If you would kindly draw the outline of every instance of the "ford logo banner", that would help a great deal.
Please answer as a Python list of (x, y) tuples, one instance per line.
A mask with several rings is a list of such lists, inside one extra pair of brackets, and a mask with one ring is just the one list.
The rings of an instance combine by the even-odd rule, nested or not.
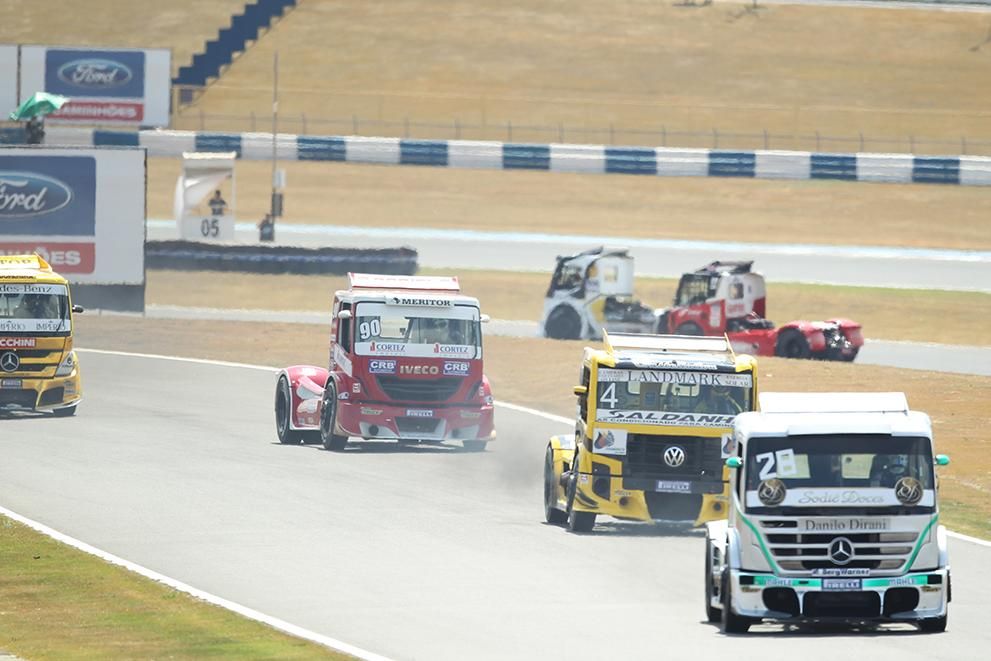
[(145, 53), (141, 51), (123, 50), (112, 51), (104, 50), (86, 50), (49, 48), (45, 52), (45, 91), (64, 95), (74, 99), (100, 98), (131, 99), (140, 99), (144, 98)]
[(23, 235), (30, 236), (95, 236), (95, 205), (96, 167), (95, 158), (88, 156), (5, 156), (0, 150), (0, 237)]
[(0, 171), (0, 222), (14, 218), (18, 219), (31, 216), (38, 216), (54, 212), (67, 206), (72, 198), (72, 191), (66, 184), (54, 178), (30, 172), (20, 172)]
[(57, 75), (60, 80), (69, 85), (73, 85), (85, 89), (107, 89), (121, 87), (131, 81), (134, 73), (126, 66), (113, 60), (91, 58), (71, 61), (58, 68)]

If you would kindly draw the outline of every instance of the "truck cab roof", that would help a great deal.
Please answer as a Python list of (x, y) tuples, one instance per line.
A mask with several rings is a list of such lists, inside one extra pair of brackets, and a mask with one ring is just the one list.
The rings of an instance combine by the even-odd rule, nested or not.
[(736, 418), (736, 428), (743, 440), (752, 437), (847, 434), (873, 434), (897, 436), (920, 436), (932, 438), (931, 418), (924, 413), (910, 410), (904, 393), (897, 392), (879, 393), (782, 393), (766, 392), (759, 395), (760, 411), (743, 413)]
[(604, 350), (586, 348), (586, 361), (593, 360), (612, 367), (630, 368), (677, 369), (694, 369), (738, 372), (756, 368), (756, 362), (750, 355), (736, 355), (726, 337), (714, 337), (612, 333), (604, 332)]
[(435, 307), (439, 305), (479, 305), (477, 298), (460, 294), (460, 285), (457, 276), (409, 276), (349, 273), (349, 289), (336, 291), (337, 299), (355, 301), (373, 301), (396, 305)]
[(54, 272), (49, 264), (40, 256), (36, 254), (23, 254), (19, 255), (0, 255), (0, 283), (14, 281), (29, 281), (47, 284), (67, 284), (65, 278)]

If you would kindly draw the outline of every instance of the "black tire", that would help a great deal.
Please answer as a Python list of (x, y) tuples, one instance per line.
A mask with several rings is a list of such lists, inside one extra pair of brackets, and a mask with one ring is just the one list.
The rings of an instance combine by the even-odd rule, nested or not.
[(775, 354), (780, 357), (799, 359), (808, 359), (811, 355), (811, 351), (807, 340), (799, 331), (793, 330), (785, 330), (779, 334)]
[(76, 414), (77, 406), (76, 404), (58, 409), (54, 409), (52, 413), (56, 417), (71, 417)]
[(687, 322), (678, 326), (676, 330), (676, 335), (701, 336), (704, 334), (702, 328), (694, 322)]
[(545, 454), (544, 471), (544, 511), (545, 521), (550, 524), (557, 525), (561, 525), (567, 522), (568, 516), (566, 512), (558, 509), (556, 494), (557, 485), (555, 481), (553, 462), (553, 451), (549, 445)]
[(712, 548), (708, 540), (706, 540), (705, 547), (706, 556), (705, 561), (705, 577), (704, 581), (705, 591), (705, 610), (708, 623), (716, 623), (721, 622), (721, 609), (712, 607), (711, 602), (711, 597), (714, 591), (714, 582), (712, 576)]
[(722, 606), (721, 611), (721, 628), (724, 634), (743, 634), (748, 632), (750, 627), (753, 622), (752, 619), (735, 614), (732, 609), (731, 596), (731, 591), (729, 587), (729, 576), (727, 571), (724, 571), (721, 577), (720, 589)]
[(485, 452), (488, 442), (489, 441), (481, 440), (465, 440), (461, 442), (464, 450), (468, 452)]
[(337, 394), (335, 388), (329, 382), (325, 391), (323, 404), (321, 408), (320, 425), (320, 436), (324, 449), (328, 451), (338, 452), (344, 450), (348, 441), (348, 436), (335, 434), (336, 422)]
[(576, 496), (578, 477), (577, 467), (578, 459), (576, 454), (573, 470), (568, 484), (567, 513), (567, 524), (568, 530), (574, 533), (587, 533), (592, 531), (594, 527), (596, 519), (596, 513), (578, 511), (574, 509), (574, 503)]
[(275, 416), (277, 433), (280, 443), (288, 445), (298, 445), (303, 437), (301, 431), (290, 429), (291, 413), (291, 394), (287, 377), (281, 376), (277, 384), (275, 398)]
[(582, 321), (577, 312), (572, 308), (566, 305), (559, 305), (550, 312), (545, 323), (545, 334), (547, 338), (566, 340), (573, 340), (580, 339), (582, 330)]
[(946, 629), (948, 621), (948, 614), (941, 617), (922, 619), (917, 622), (920, 631), (926, 633), (943, 633)]

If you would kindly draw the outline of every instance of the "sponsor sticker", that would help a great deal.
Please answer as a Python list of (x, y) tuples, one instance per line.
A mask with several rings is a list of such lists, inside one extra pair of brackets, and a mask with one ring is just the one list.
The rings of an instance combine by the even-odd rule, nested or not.
[(358, 343), (357, 348), (360, 353), (384, 355), (403, 355), (407, 353), (408, 345), (404, 343), (390, 342), (373, 341), (368, 343)]
[(656, 482), (655, 491), (659, 492), (678, 493), (690, 493), (691, 489), (691, 485), (690, 482), (684, 481), (678, 481), (660, 480)]
[(406, 409), (406, 417), (428, 418), (432, 418), (434, 414), (433, 410), (425, 409)]
[(812, 570), (812, 575), (818, 577), (866, 577), (870, 575), (870, 570), (866, 568), (816, 568)]
[(393, 374), (396, 372), (397, 364), (397, 360), (390, 360), (374, 359), (369, 361), (369, 372), (372, 374)]
[(386, 299), (388, 304), (395, 305), (413, 306), (420, 307), (453, 307), (453, 299), (401, 296), (391, 296)]
[(378, 416), (383, 413), (383, 409), (377, 409), (369, 407), (362, 406), (360, 410), (362, 415), (374, 416)]
[(478, 419), (481, 417), (481, 413), (476, 411), (466, 411), (462, 410), (460, 413), (460, 417), (464, 419)]
[(468, 374), (470, 370), (470, 363), (461, 361), (445, 361), (443, 365), (443, 374), (446, 376), (463, 376)]
[(0, 337), (0, 349), (21, 348), (32, 348), (36, 346), (36, 338), (30, 338), (6, 337)]
[(628, 411), (599, 409), (595, 418), (598, 422), (663, 426), (698, 427), (729, 427), (733, 426), (734, 415), (692, 413), (681, 413), (649, 411)]
[(9, 389), (18, 389), (23, 387), (23, 379), (12, 379), (6, 378), (4, 379), (0, 379), (0, 388)]
[(438, 344), (434, 344), (433, 351), (436, 354), (448, 356), (469, 356), (474, 353), (475, 347), (470, 345), (450, 345), (436, 343)]
[(886, 531), (891, 530), (891, 518), (875, 518), (864, 518), (826, 519), (807, 519), (798, 521), (799, 531), (810, 532), (855, 532)]
[(683, 385), (711, 385), (733, 387), (752, 387), (752, 376), (748, 374), (736, 374), (711, 372), (683, 371), (636, 370), (605, 368), (600, 368), (598, 372), (598, 380), (602, 382), (626, 382), (663, 383)]
[(144, 95), (145, 53), (141, 51), (61, 49), (51, 48), (45, 50), (45, 91), (80, 98), (141, 99)]
[(405, 375), (436, 375), (440, 374), (440, 367), (436, 365), (401, 365), (399, 368), (399, 373)]
[(862, 580), (859, 578), (824, 578), (822, 582), (822, 589), (825, 591), (858, 591), (862, 590)]
[(593, 442), (593, 451), (598, 454), (613, 455), (627, 455), (627, 443), (628, 435), (626, 430), (603, 429), (598, 431)]

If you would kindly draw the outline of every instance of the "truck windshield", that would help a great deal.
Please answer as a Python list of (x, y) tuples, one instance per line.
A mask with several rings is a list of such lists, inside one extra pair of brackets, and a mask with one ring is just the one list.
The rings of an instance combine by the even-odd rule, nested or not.
[(597, 422), (622, 422), (674, 426), (730, 426), (736, 414), (751, 410), (753, 379), (749, 373), (599, 368), (596, 388)]
[(357, 306), (357, 314), (355, 321), (356, 352), (361, 355), (392, 355), (418, 357), (451, 357), (472, 358), (481, 357), (480, 326), (478, 307), (464, 305), (453, 305), (435, 308), (424, 308), (360, 302)]
[(68, 295), (67, 288), (63, 285), (0, 284), (0, 333), (49, 333), (66, 332), (70, 331)]
[(747, 473), (746, 482), (748, 491), (757, 490), (764, 481), (777, 477), (788, 490), (809, 488), (840, 489), (875, 488), (893, 489), (903, 477), (915, 478), (923, 489), (932, 489), (934, 481), (933, 463), (930, 439), (915, 437), (894, 437), (887, 435), (811, 435), (769, 438), (755, 438), (748, 441), (746, 461)]

